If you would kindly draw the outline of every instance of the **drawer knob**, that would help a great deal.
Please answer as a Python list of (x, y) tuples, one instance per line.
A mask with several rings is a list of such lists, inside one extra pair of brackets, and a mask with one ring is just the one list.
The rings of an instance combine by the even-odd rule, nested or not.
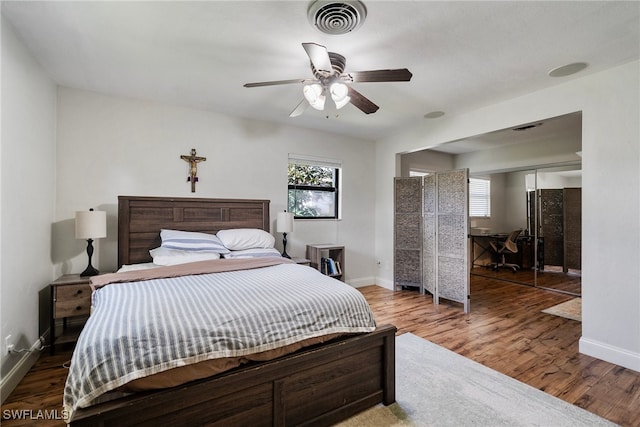
[(77, 306), (76, 309), (76, 310), (80, 311), (78, 310), (82, 310), (82, 307), (81, 306)]
[(78, 289), (77, 294), (82, 294), (83, 292), (83, 290), (79, 290)]

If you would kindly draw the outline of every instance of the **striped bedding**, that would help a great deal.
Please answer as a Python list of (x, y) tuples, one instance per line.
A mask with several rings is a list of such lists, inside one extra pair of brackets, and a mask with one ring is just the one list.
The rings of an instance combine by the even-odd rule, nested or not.
[[(373, 331), (376, 327), (373, 315), (366, 301), (358, 291), (311, 268), (291, 263), (265, 267), (109, 284), (96, 289), (93, 294), (93, 310), (79, 338), (73, 354), (64, 394), (64, 406), (71, 416), (77, 408), (90, 406), (100, 396), (133, 380), (178, 367), (216, 358), (242, 356), (270, 350), (311, 338), (338, 333), (361, 333)], [(209, 263), (222, 263), (235, 260), (216, 260)]]

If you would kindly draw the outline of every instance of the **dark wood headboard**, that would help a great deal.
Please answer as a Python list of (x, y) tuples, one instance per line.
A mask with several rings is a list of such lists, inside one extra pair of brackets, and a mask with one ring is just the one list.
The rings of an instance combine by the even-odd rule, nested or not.
[(149, 250), (160, 246), (160, 229), (166, 229), (203, 232), (214, 234), (221, 229), (244, 228), (258, 228), (270, 232), (269, 207), (270, 200), (229, 199), (118, 196), (118, 267), (127, 264), (148, 262), (152, 260)]

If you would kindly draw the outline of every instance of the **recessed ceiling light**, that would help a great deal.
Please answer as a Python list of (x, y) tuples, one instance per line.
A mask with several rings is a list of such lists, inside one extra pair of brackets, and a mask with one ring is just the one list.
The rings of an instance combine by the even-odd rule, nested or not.
[(429, 119), (433, 119), (441, 117), (445, 115), (445, 112), (441, 111), (433, 111), (424, 115), (424, 117)]
[(549, 71), (548, 74), (551, 77), (562, 77), (574, 74), (579, 72), (586, 68), (589, 64), (582, 62), (577, 62), (555, 68)]

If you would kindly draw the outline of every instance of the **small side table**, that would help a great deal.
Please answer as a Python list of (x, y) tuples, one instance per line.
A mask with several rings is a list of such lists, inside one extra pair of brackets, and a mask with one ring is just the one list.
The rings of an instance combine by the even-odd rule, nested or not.
[[(51, 299), (50, 336), (50, 355), (55, 354), (55, 345), (70, 342), (76, 342), (80, 332), (84, 325), (84, 321), (79, 322), (75, 322), (73, 327), (68, 325), (67, 319), (71, 317), (86, 317), (90, 315), (91, 301), (91, 296), (90, 277), (82, 277), (78, 274), (68, 274), (62, 276), (50, 283)], [(63, 319), (63, 329), (60, 335), (56, 336), (56, 319)]]
[[(322, 273), (345, 282), (344, 270), (345, 272), (345, 247), (341, 245), (329, 244), (311, 244), (306, 246), (306, 255), (311, 261), (310, 266), (318, 270)], [(327, 271), (326, 265), (323, 261), (330, 258), (336, 265), (336, 271), (332, 272)]]

